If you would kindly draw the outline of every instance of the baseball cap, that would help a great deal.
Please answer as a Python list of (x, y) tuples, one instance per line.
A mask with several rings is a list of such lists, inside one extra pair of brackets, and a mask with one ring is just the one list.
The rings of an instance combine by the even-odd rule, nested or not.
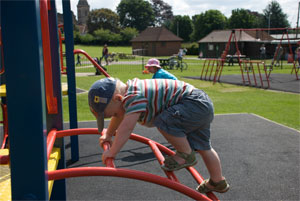
[(154, 66), (158, 68), (161, 68), (159, 60), (158, 60), (154, 58), (150, 59), (149, 59), (145, 67), (148, 68), (146, 67)]
[(102, 132), (104, 125), (104, 111), (107, 106), (109, 103), (114, 93), (116, 86), (116, 80), (112, 78), (103, 78), (103, 79), (96, 81), (91, 87), (88, 93), (88, 101), (90, 108), (92, 112), (95, 116), (97, 120), (98, 132)]

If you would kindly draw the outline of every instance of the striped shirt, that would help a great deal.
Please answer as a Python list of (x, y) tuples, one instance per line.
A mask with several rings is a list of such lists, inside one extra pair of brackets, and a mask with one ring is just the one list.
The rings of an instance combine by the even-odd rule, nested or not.
[(177, 80), (163, 79), (152, 79), (140, 80), (136, 78), (127, 82), (128, 89), (123, 99), (123, 106), (125, 110), (125, 114), (141, 112), (138, 122), (143, 125), (151, 127), (156, 115), (160, 113), (165, 109), (177, 103), (184, 97), (190, 94), (194, 88), (193, 86), (189, 84), (182, 81)]

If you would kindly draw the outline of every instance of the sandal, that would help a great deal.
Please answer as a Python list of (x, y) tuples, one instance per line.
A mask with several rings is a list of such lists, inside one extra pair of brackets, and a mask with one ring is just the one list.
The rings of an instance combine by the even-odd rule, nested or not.
[[(224, 193), (228, 191), (230, 186), (229, 185), (226, 180), (227, 179), (222, 180), (218, 182), (215, 182), (210, 179), (206, 179), (198, 186), (196, 190), (200, 192), (201, 193), (207, 193), (213, 191), (220, 193)], [(208, 187), (207, 183), (214, 187), (212, 188)]]
[(180, 164), (171, 156), (166, 157), (165, 162), (164, 160), (164, 165), (161, 166), (162, 169), (166, 171), (175, 171), (186, 167), (193, 166), (197, 163), (197, 158), (196, 160), (195, 152), (193, 151), (189, 154), (184, 153), (182, 152), (178, 152), (177, 150), (176, 155), (177, 155), (185, 160), (185, 162), (184, 164)]

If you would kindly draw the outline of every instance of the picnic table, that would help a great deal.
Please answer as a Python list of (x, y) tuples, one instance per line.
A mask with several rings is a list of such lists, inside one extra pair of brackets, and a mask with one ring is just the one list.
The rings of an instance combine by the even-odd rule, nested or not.
[(234, 63), (239, 63), (239, 59), (251, 60), (249, 59), (251, 58), (247, 58), (246, 55), (227, 55), (226, 57), (226, 61), (228, 64), (229, 67), (231, 63), (232, 66)]

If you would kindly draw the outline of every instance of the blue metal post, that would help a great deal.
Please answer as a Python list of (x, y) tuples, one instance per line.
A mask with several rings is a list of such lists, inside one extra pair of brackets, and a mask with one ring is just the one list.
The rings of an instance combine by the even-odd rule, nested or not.
[(46, 174), (47, 167), (46, 146), (46, 117), (45, 94), (43, 62), (41, 34), (39, 1), (31, 1), (25, 0), (13, 1), (1, 0), (1, 7), (2, 31), (4, 50), (4, 58), (6, 74), (7, 103), (8, 111), (8, 123), (10, 142), (11, 182), (12, 196), (12, 200), (24, 200), (28, 199), (33, 200), (48, 200), (48, 180)]
[[(71, 11), (70, 4), (70, 0), (62, 0), (63, 10), (64, 28), (65, 38), (66, 60), (67, 70), (68, 86), (69, 108), (70, 128), (78, 128), (77, 115), (76, 90), (76, 85), (74, 59), (74, 52), (73, 54), (74, 49), (73, 28), (72, 12)], [(71, 153), (72, 161), (78, 161), (79, 159), (79, 155), (78, 136), (72, 136), (71, 139)]]
[[(53, 86), (54, 92), (54, 96), (57, 98), (58, 114), (47, 114), (47, 129), (48, 133), (53, 127), (59, 130), (63, 130), (63, 119), (62, 98), (60, 69), (59, 50), (58, 29), (56, 9), (55, 0), (50, 0), (50, 9), (48, 13), (49, 26), (50, 34), (51, 55)], [(54, 183), (51, 195), (51, 200), (66, 200), (66, 183), (65, 178), (61, 180), (56, 180)], [(60, 138), (55, 140), (55, 147), (59, 147), (61, 151), (61, 158), (58, 165), (57, 169), (62, 169), (66, 168), (65, 157), (65, 151), (64, 138)]]

